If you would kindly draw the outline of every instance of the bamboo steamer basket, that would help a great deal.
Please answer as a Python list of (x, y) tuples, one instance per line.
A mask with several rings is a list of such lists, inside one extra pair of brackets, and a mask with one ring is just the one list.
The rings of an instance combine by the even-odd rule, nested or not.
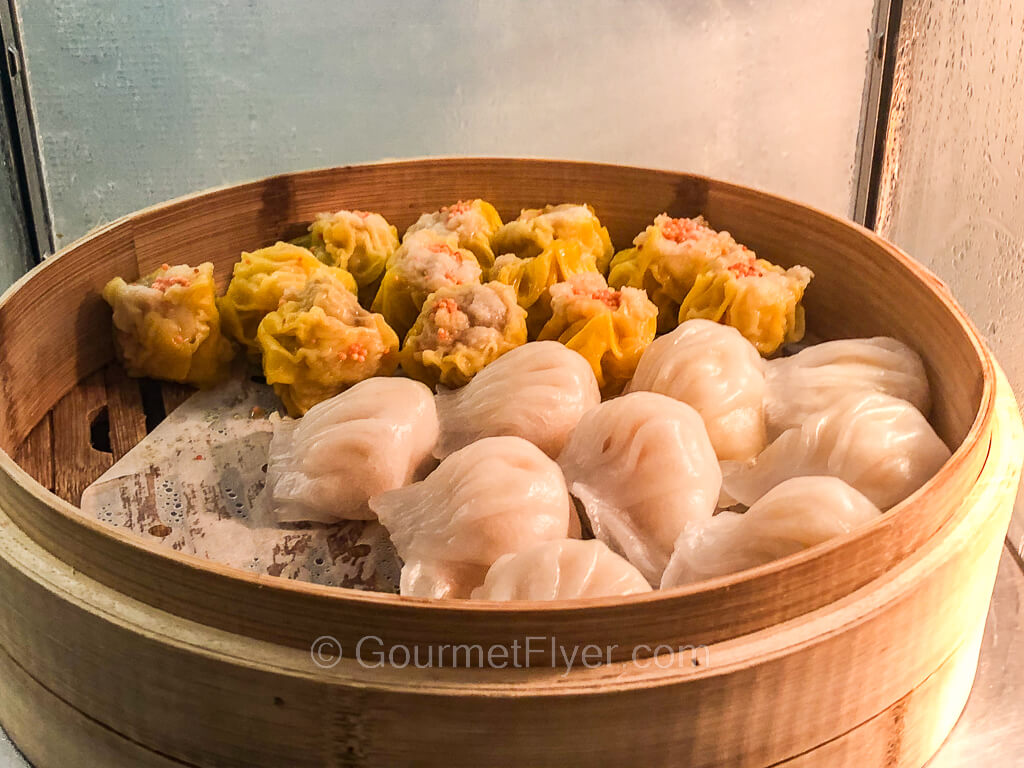
[[(864, 228), (785, 199), (704, 177), (610, 165), (515, 159), (426, 159), (296, 173), (197, 194), (122, 218), (86, 236), (23, 278), (0, 299), (0, 682), (0, 721), (35, 765), (168, 766), (468, 765), (921, 766), (938, 747), (966, 702), (1022, 458), (1022, 430), (1011, 390), (968, 319), (936, 277)], [(659, 213), (704, 216), (780, 265), (804, 263), (816, 273), (805, 301), (809, 327), (824, 339), (889, 334), (912, 344), (926, 361), (934, 400), (932, 423), (955, 453), (923, 488), (868, 527), (766, 566), (692, 586), (626, 598), (560, 603), (435, 602), (305, 584), (247, 573), (166, 549), (84, 517), (74, 508), (82, 489), (113, 461), (88, 445), (91, 418), (107, 405), (115, 458), (146, 434), (137, 387), (111, 366), (110, 319), (98, 291), (115, 274), (131, 278), (167, 263), (212, 261), (222, 285), (239, 253), (299, 234), (318, 211), (355, 207), (379, 211), (402, 230), (420, 214), (463, 197), (490, 199), (505, 219), (544, 202), (589, 201), (621, 249)], [(529, 668), (476, 668), (445, 661), (441, 646), (461, 644), (508, 650), (535, 637)], [(351, 650), (367, 635), (400, 661), (373, 667), (352, 657)], [(327, 669), (312, 663), (310, 644), (328, 634), (345, 650)], [(558, 654), (591, 645), (601, 648), (603, 664), (567, 668)], [(439, 660), (426, 668), (401, 665), (406, 653)], [(168, 386), (162, 395), (168, 411), (183, 394)]]

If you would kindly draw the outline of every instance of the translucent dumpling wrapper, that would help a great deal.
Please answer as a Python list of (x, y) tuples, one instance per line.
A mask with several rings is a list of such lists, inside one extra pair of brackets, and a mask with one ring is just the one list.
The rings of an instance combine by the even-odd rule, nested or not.
[(472, 592), (473, 599), (497, 601), (531, 600), (536, 601), (565, 600), (632, 595), (651, 591), (651, 587), (641, 573), (625, 559), (611, 551), (604, 543), (597, 540), (564, 540), (544, 542), (517, 553), (502, 556), (488, 570), (484, 583)]
[(522, 258), (510, 253), (499, 256), (490, 273), (491, 279), (510, 285), (516, 292), (518, 302), (527, 312), (527, 324), (530, 338), (535, 338), (552, 315), (550, 289), (554, 284), (566, 281), (575, 275), (586, 272), (598, 273), (597, 263), (593, 254), (581, 248), (579, 241), (555, 239), (541, 253), (533, 257)]
[(373, 312), (380, 312), (402, 340), (416, 321), (428, 296), (442, 288), (481, 282), (481, 269), (472, 251), (459, 247), (456, 234), (443, 235), (427, 228), (408, 236), (388, 262), (387, 269), (372, 305)]
[(950, 458), (951, 452), (921, 413), (910, 402), (875, 392), (855, 392), (844, 396), (827, 408), (807, 418), (801, 426), (785, 430), (750, 464), (723, 462), (723, 505), (738, 502), (749, 506), (771, 489), (790, 478), (809, 475), (827, 475), (842, 479), (884, 510), (904, 499), (923, 485)]
[(316, 404), (299, 420), (287, 419), (276, 422), (271, 440), (265, 493), (270, 493), (274, 514), (279, 522), (313, 521), (327, 523), (345, 519), (374, 519), (368, 503), (371, 496), (410, 484), (423, 469), (432, 465), (432, 450), (438, 437), (438, 421), (433, 395), (425, 385), (405, 378), (374, 377), (359, 383), (340, 394)]
[(300, 290), (288, 292), (279, 309), (267, 315), (260, 324), (257, 337), (263, 359), (263, 373), (292, 416), (300, 416), (317, 404), (370, 377), (391, 375), (397, 367), (399, 342), (397, 336), (380, 315), (363, 309), (354, 295), (329, 274), (315, 273)]
[(550, 287), (552, 316), (538, 334), (538, 340), (556, 340), (582, 355), (590, 363), (604, 396), (618, 395), (633, 375), (642, 354), (654, 338), (657, 324), (657, 309), (642, 290), (632, 288), (610, 289), (598, 273), (582, 273)]
[(226, 377), (233, 354), (231, 344), (222, 336), (220, 316), (216, 305), (212, 263), (206, 262), (195, 268), (188, 265), (164, 266), (132, 283), (114, 277), (103, 289), (102, 296), (113, 309), (113, 328), (115, 347), (119, 359), (130, 376), (154, 378), (187, 383), (202, 387), (210, 386)]
[(370, 506), (389, 533), (403, 564), (400, 587), (401, 595), (442, 598), (466, 598), (484, 582), (488, 569), (503, 555), (519, 552), (545, 541), (565, 539), (569, 531), (571, 503), (559, 466), (534, 445), (516, 436), (484, 438), (449, 456), (423, 481), (370, 498)]
[(728, 232), (714, 230), (701, 215), (695, 218), (674, 218), (662, 214), (633, 240), (635, 247), (618, 252), (612, 260), (608, 278), (609, 284), (616, 289), (626, 286), (645, 290), (658, 309), (659, 333), (666, 333), (675, 327), (681, 304), (693, 286), (698, 276), (718, 259), (725, 257), (741, 248)]
[(687, 522), (707, 520), (713, 515), (721, 486), (719, 465), (701, 418), (692, 407), (667, 396), (650, 392), (634, 392), (605, 402), (584, 414), (558, 459), (572, 493), (582, 504), (594, 535), (638, 568), (653, 586), (659, 584), (675, 543)]
[(761, 497), (744, 513), (724, 511), (705, 521), (688, 523), (676, 544), (675, 550), (662, 578), (661, 588), (679, 586), (752, 568), (800, 551), (846, 533), (879, 517), (882, 512), (862, 494), (836, 477), (806, 476), (786, 480)]
[(486, 366), (506, 353), (527, 342), (526, 313), (516, 302), (515, 295), (510, 286), (492, 282), (487, 284), (471, 283), (443, 288), (430, 295), (418, 318), (406, 337), (401, 353), (401, 366), (407, 374), (433, 387), (439, 384), (449, 388), (462, 387)]
[(699, 275), (680, 306), (678, 321), (701, 318), (733, 326), (757, 348), (762, 355), (770, 355), (785, 343), (797, 342), (802, 339), (805, 331), (804, 309), (801, 303), (805, 289), (814, 275), (807, 267), (797, 266), (786, 269), (755, 257), (752, 251), (744, 250), (726, 260), (720, 260)]
[(558, 456), (570, 433), (584, 413), (600, 403), (600, 394), (596, 379), (590, 365), (581, 355), (554, 341), (530, 342), (510, 351), (483, 369), (463, 388), (438, 393), (436, 400), (442, 431), (434, 453), (442, 458), (483, 437), (514, 435), (528, 440), (553, 458)]
[(794, 355), (775, 359), (767, 362), (765, 413), (770, 436), (774, 437), (789, 428), (799, 426), (814, 413), (828, 407), (846, 394), (859, 391), (880, 392), (908, 401), (926, 416), (930, 410), (930, 390), (924, 365), (918, 354), (904, 343), (889, 337), (860, 338), (825, 342), (808, 347)]
[(492, 242), (493, 251), (496, 255), (511, 253), (523, 259), (538, 257), (555, 239), (574, 240), (579, 244), (583, 252), (592, 255), (600, 272), (605, 273), (613, 254), (613, 248), (607, 228), (602, 226), (593, 209), (589, 205), (568, 203), (559, 205), (548, 205), (543, 208), (523, 210), (518, 218), (505, 224), (495, 235)]
[(310, 249), (323, 263), (344, 269), (351, 273), (360, 289), (373, 285), (383, 274), (387, 260), (391, 257), (399, 246), (397, 231), (381, 214), (356, 210), (343, 210), (333, 213), (320, 213), (310, 226)]
[(492, 250), (491, 241), (494, 235), (502, 225), (501, 219), (495, 208), (485, 200), (473, 199), (442, 207), (439, 211), (423, 214), (405, 233), (405, 238), (421, 230), (430, 229), (443, 235), (456, 234), (459, 247), (472, 251), (480, 265), (485, 271), (494, 264), (496, 254)]
[(260, 351), (256, 338), (259, 325), (265, 316), (278, 308), (286, 292), (300, 289), (311, 275), (325, 269), (343, 286), (354, 293), (357, 288), (354, 278), (345, 269), (325, 267), (308, 249), (288, 243), (279, 242), (274, 245), (251, 252), (244, 252), (233, 268), (233, 275), (225, 294), (218, 302), (225, 333), (240, 343), (254, 356)]
[(697, 319), (686, 321), (673, 331), (656, 339), (644, 352), (628, 391), (649, 391), (661, 393), (692, 406), (701, 415), (719, 460), (745, 461), (754, 458), (766, 445), (764, 415), (765, 363), (756, 350), (736, 329), (709, 321)]

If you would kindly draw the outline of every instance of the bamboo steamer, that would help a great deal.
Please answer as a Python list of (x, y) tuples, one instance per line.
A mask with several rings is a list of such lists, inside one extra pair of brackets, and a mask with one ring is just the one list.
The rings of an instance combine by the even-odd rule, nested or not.
[[(967, 318), (934, 276), (867, 230), (804, 206), (747, 188), (690, 175), (605, 165), (514, 159), (414, 160), (296, 173), (194, 195), (111, 222), (28, 274), (0, 300), (0, 722), (36, 765), (273, 766), (442, 764), (457, 765), (920, 766), (952, 728), (968, 694), (1022, 456), (1021, 425), (1011, 391)], [(97, 292), (112, 276), (134, 277), (164, 263), (212, 261), (223, 283), (239, 253), (299, 233), (318, 211), (352, 207), (381, 211), (401, 231), (423, 211), (475, 195), (491, 200), (505, 218), (543, 202), (589, 201), (621, 248), (658, 213), (704, 216), (774, 262), (807, 264), (817, 274), (806, 299), (809, 327), (824, 338), (891, 334), (913, 345), (926, 361), (935, 403), (931, 421), (955, 453), (945, 467), (917, 493), (865, 529), (749, 572), (650, 595), (562, 604), (443, 603), (328, 588), (249, 574), (158, 547), (80, 516), (73, 505), (85, 484), (106, 468), (88, 445), (89, 423), (98, 406), (109, 405), (115, 457), (145, 435), (144, 416), (111, 363), (109, 313)], [(529, 669), (457, 667), (440, 647), (461, 644), (508, 650), (534, 637)], [(328, 634), (345, 650), (327, 669), (312, 663), (310, 644)], [(591, 645), (601, 649), (601, 665), (566, 668), (558, 654)], [(365, 636), (399, 663), (372, 666), (351, 656)], [(405, 650), (434, 665), (402, 668)]]

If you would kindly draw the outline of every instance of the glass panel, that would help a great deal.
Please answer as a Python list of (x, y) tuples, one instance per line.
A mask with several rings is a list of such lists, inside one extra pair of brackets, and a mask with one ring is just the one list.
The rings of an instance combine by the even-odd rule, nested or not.
[(293, 169), (429, 154), (486, 154), (554, 156), (694, 170), (770, 188), (842, 214), (848, 213), (874, 0), (845, 0), (816, 4), (801, 2), (625, 0), (485, 2), (452, 0), (429, 3), (305, 0), (271, 5), (233, 2), (126, 0), (35, 0), (19, 4), (27, 63), (58, 247), (104, 220), (189, 191)]

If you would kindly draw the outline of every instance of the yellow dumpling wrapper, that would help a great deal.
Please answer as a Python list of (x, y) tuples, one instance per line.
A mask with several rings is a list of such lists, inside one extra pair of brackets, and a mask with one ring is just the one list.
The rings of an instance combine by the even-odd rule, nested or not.
[(644, 289), (659, 310), (658, 329), (662, 333), (674, 330), (680, 306), (701, 273), (718, 260), (742, 248), (727, 231), (719, 232), (710, 227), (702, 216), (694, 218), (672, 218), (662, 213), (642, 232), (634, 239), (634, 247), (618, 252), (612, 260), (608, 278), (609, 285), (616, 289), (626, 286)]
[(128, 283), (120, 278), (113, 279), (103, 289), (102, 296), (113, 309), (114, 342), (118, 356), (130, 376), (156, 378), (207, 387), (226, 377), (234, 352), (229, 341), (223, 337), (216, 302), (212, 263), (206, 262), (196, 267), (185, 265), (163, 266), (134, 283)]
[(584, 252), (593, 255), (599, 272), (606, 273), (613, 254), (613, 248), (607, 228), (602, 226), (593, 209), (586, 204), (563, 204), (559, 205), (548, 205), (541, 209), (524, 209), (518, 218), (502, 226), (495, 235), (492, 241), (493, 252), (497, 255), (512, 253), (521, 258), (531, 258), (540, 255), (555, 239), (576, 240)]
[(557, 340), (586, 358), (592, 367), (604, 398), (618, 394), (633, 376), (642, 354), (655, 337), (658, 311), (643, 290), (627, 287), (617, 290), (610, 289), (601, 275), (584, 272), (550, 288), (552, 316), (539, 334), (539, 340)]
[(444, 235), (428, 228), (409, 235), (388, 262), (387, 269), (371, 308), (375, 312), (380, 312), (402, 340), (416, 321), (428, 296), (441, 288), (472, 283), (480, 284), (482, 271), (473, 252), (459, 246), (455, 233)]
[(287, 292), (279, 309), (266, 315), (259, 326), (257, 336), (265, 376), (292, 416), (301, 416), (314, 405), (365, 379), (379, 375), (391, 375), (397, 367), (399, 342), (398, 337), (381, 316), (362, 309), (354, 295), (326, 273), (317, 272), (299, 289)]
[(251, 252), (244, 252), (233, 268), (233, 275), (225, 294), (218, 302), (225, 333), (239, 342), (254, 356), (259, 352), (256, 336), (259, 324), (268, 313), (277, 309), (285, 293), (301, 288), (311, 275), (325, 269), (344, 287), (354, 293), (356, 289), (355, 279), (345, 269), (325, 267), (308, 249), (288, 243), (279, 242), (274, 245)]
[(514, 290), (503, 283), (490, 282), (485, 284), (472, 283), (442, 288), (429, 296), (405, 341), (401, 354), (401, 366), (408, 375), (433, 387), (439, 384), (452, 388), (463, 386), (485, 366), (507, 352), (527, 342), (526, 311), (518, 305)]
[(378, 280), (383, 273), (387, 262), (399, 246), (397, 229), (378, 213), (355, 210), (344, 210), (333, 213), (320, 213), (310, 226), (310, 249), (316, 257), (326, 264), (344, 269), (351, 273), (360, 289), (370, 286)]
[(443, 235), (455, 234), (458, 240), (458, 247), (472, 251), (480, 265), (485, 271), (494, 264), (495, 254), (491, 245), (491, 240), (502, 224), (499, 214), (491, 204), (481, 198), (467, 201), (461, 201), (431, 213), (424, 213), (406, 232), (402, 240), (423, 229), (429, 229)]
[(527, 312), (527, 325), (530, 338), (534, 340), (551, 315), (550, 287), (565, 281), (574, 275), (586, 272), (599, 273), (594, 254), (581, 248), (577, 240), (554, 239), (537, 257), (521, 258), (511, 254), (499, 256), (490, 274), (491, 279), (510, 285), (516, 292), (518, 302)]
[(772, 355), (782, 344), (798, 341), (803, 338), (805, 328), (804, 309), (801, 302), (805, 290), (813, 276), (812, 271), (802, 265), (786, 269), (761, 259), (755, 259), (752, 251), (747, 251), (748, 258), (728, 264), (720, 263), (701, 274), (679, 308), (678, 322), (696, 318), (708, 319), (734, 327), (764, 355)]

